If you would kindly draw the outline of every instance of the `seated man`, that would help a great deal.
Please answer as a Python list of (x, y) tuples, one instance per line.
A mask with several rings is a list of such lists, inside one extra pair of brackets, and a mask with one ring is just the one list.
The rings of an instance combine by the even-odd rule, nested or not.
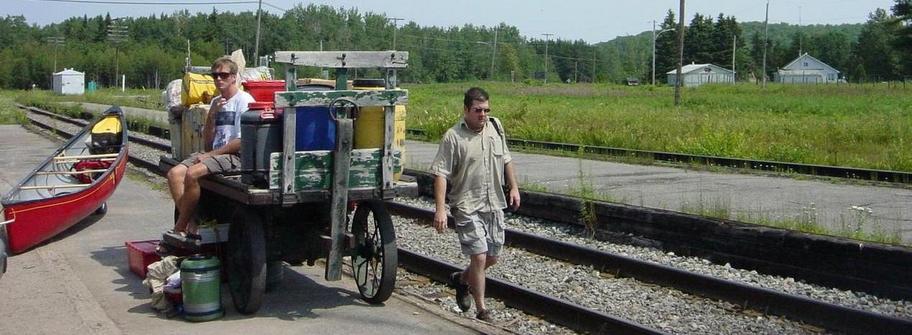
[(226, 56), (216, 60), (211, 67), (212, 75), (219, 93), (212, 101), (203, 132), (204, 142), (212, 147), (210, 151), (195, 154), (172, 168), (167, 175), (169, 188), (179, 214), (173, 232), (185, 235), (195, 236), (197, 227), (191, 222), (200, 196), (199, 179), (209, 174), (236, 171), (241, 167), (238, 155), (241, 146), (240, 131), (241, 114), (248, 109), (248, 104), (255, 101), (249, 93), (239, 90), (237, 86), (238, 74), (238, 65)]

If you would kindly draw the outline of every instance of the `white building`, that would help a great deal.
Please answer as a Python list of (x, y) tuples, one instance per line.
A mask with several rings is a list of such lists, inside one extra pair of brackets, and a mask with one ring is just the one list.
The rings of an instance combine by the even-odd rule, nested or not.
[(838, 82), (840, 71), (811, 56), (807, 53), (805, 53), (797, 58), (781, 69), (777, 71), (775, 81), (780, 83), (825, 84)]
[[(682, 67), (683, 86), (687, 87), (691, 87), (709, 83), (734, 83), (735, 72), (713, 64), (690, 64)], [(674, 86), (676, 82), (676, 69), (667, 72), (667, 83)]]
[(72, 69), (63, 69), (65, 70), (53, 74), (53, 91), (58, 94), (75, 95), (83, 95), (85, 90), (84, 73), (76, 71)]

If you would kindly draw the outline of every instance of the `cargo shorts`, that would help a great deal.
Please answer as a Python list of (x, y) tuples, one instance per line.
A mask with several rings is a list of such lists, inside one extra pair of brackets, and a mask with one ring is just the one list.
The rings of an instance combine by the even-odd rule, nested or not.
[(504, 244), (504, 233), (505, 229), (504, 214), (502, 210), (496, 210), (489, 212), (482, 212), (466, 213), (462, 211), (454, 209), (452, 212), (462, 253), (468, 256), (482, 253), (486, 253), (489, 256), (497, 256), (500, 254)]
[[(223, 154), (221, 155), (211, 156), (200, 162), (205, 165), (211, 174), (234, 172), (240, 170), (240, 166), (241, 164), (240, 159), (237, 155), (231, 154)], [(181, 162), (181, 164), (189, 167), (197, 163), (195, 158), (202, 153), (193, 153), (190, 157)]]

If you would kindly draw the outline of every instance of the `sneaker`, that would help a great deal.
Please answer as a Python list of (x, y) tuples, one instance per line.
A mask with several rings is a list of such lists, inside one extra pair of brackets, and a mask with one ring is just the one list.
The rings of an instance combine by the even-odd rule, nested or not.
[(490, 311), (490, 310), (485, 309), (487, 310), (482, 310), (477, 313), (476, 316), (477, 319), (487, 322), (493, 322)]
[(456, 300), (457, 304), (461, 311), (466, 312), (471, 308), (472, 304), (472, 298), (469, 292), (469, 286), (461, 281), (461, 272), (455, 272), (450, 275), (450, 279), (451, 285), (455, 288), (456, 292)]

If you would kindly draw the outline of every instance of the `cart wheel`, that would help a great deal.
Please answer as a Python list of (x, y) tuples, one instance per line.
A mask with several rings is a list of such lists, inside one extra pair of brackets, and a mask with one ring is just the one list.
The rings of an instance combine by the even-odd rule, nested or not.
[(228, 253), (226, 262), (229, 286), (233, 301), (236, 308), (241, 314), (253, 314), (260, 308), (265, 289), (266, 281), (266, 264), (263, 222), (261, 216), (253, 210), (241, 207), (235, 211), (229, 229), (229, 237), (227, 245)]
[(106, 202), (103, 202), (94, 212), (95, 215), (105, 215), (108, 209)]
[(374, 304), (382, 303), (390, 297), (394, 288), (398, 263), (395, 230), (390, 216), (382, 202), (372, 200), (359, 203), (354, 215), (352, 223), (352, 233), (355, 239), (355, 248), (352, 259), (353, 274), (360, 293), (363, 299), (368, 302)]

